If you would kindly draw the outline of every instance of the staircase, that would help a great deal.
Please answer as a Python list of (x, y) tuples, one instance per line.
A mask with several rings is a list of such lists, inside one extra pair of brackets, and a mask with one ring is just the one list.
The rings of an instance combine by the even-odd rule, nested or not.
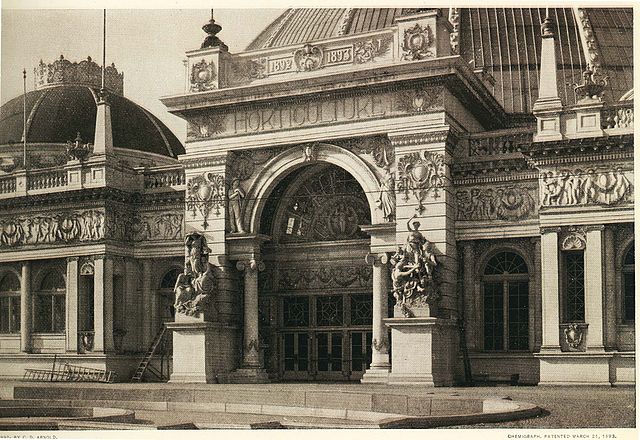
[(162, 372), (153, 367), (150, 363), (162, 341), (166, 332), (166, 327), (163, 325), (155, 336), (150, 346), (131, 379), (131, 382), (141, 382), (146, 371), (150, 372), (160, 380), (164, 380), (164, 376)]

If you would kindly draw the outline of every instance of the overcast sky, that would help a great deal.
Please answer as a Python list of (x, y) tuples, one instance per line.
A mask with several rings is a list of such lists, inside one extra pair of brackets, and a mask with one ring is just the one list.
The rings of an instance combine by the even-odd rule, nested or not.
[[(117, 70), (124, 73), (125, 96), (149, 110), (167, 124), (182, 142), (185, 138), (186, 128), (183, 120), (167, 112), (159, 97), (183, 92), (185, 82), (183, 61), (185, 51), (199, 48), (206, 35), (201, 28), (210, 18), (210, 9), (176, 9), (170, 10), (144, 9), (122, 10), (113, 9), (107, 11), (107, 64), (115, 63)], [(51, 63), (62, 54), (70, 61), (80, 61), (90, 56), (100, 65), (102, 54), (102, 10), (19, 10), (3, 9), (1, 23), (0, 86), (0, 97), (2, 103), (22, 94), (22, 69), (27, 69), (27, 90), (33, 90), (33, 69), (41, 59), (46, 63)], [(224, 29), (218, 35), (229, 47), (231, 53), (242, 51), (261, 30), (282, 13), (284, 9), (214, 9), (214, 18)]]

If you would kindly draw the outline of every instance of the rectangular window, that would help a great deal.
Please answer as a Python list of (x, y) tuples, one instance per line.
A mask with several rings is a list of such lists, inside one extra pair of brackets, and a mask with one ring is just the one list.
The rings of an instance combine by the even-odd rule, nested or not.
[(6, 296), (0, 297), (0, 333), (20, 333), (20, 297), (16, 295), (17, 296)]
[(508, 340), (509, 350), (528, 350), (528, 344), (529, 325), (528, 321), (529, 317), (528, 308), (528, 282), (512, 282), (508, 283)]
[(565, 252), (564, 278), (565, 286), (565, 305), (564, 322), (584, 322), (585, 314), (585, 310), (584, 297), (585, 293), (584, 272), (584, 251), (572, 251), (570, 252)]
[(47, 333), (65, 333), (65, 298), (64, 294), (43, 294), (35, 296), (34, 306), (34, 327), (36, 332)]
[(624, 317), (625, 321), (629, 322), (635, 320), (635, 276), (634, 272), (624, 272)]
[(341, 326), (343, 323), (343, 296), (320, 296), (316, 298), (316, 321), (318, 326)]
[(485, 293), (484, 291), (484, 346), (485, 350), (503, 350), (504, 324), (504, 308), (503, 282), (488, 282), (484, 284)]

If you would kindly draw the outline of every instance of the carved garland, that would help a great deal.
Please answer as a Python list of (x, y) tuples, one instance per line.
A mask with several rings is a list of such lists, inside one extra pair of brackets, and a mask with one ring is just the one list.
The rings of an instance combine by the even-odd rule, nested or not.
[(223, 175), (212, 173), (204, 173), (189, 180), (187, 187), (186, 204), (187, 211), (191, 211), (193, 217), (196, 217), (196, 212), (200, 212), (203, 218), (202, 228), (207, 229), (208, 225), (207, 219), (211, 210), (214, 209), (217, 217), (222, 213), (220, 209), (224, 206), (225, 198), (225, 180)]
[(622, 168), (618, 167), (598, 169), (592, 168), (585, 170), (579, 169), (542, 172), (540, 179), (540, 193), (542, 197), (541, 206), (568, 206), (592, 204), (603, 205), (613, 205), (632, 201), (632, 185)]
[(535, 192), (535, 188), (530, 188), (509, 185), (493, 187), (462, 189), (456, 192), (457, 219), (462, 221), (477, 220), (500, 220), (515, 221), (534, 217), (537, 213), (537, 204), (530, 192)]
[(438, 189), (443, 188), (446, 183), (446, 166), (443, 154), (424, 151), (411, 153), (401, 158), (398, 163), (398, 171), (399, 175), (398, 190), (404, 193), (404, 200), (408, 202), (410, 193), (412, 193), (418, 203), (416, 210), (421, 214), (424, 210), (424, 206), (422, 203), (427, 195), (432, 191), (434, 199), (439, 197)]

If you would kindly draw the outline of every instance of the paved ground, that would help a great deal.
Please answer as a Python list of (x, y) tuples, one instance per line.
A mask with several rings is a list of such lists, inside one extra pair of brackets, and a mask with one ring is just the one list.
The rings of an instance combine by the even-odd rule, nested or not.
[[(499, 423), (459, 426), (447, 428), (577, 428), (632, 428), (636, 426), (635, 405), (635, 389), (631, 387), (506, 387), (442, 388), (430, 389), (434, 394), (467, 396), (472, 397), (509, 397), (514, 400), (532, 403), (544, 409), (544, 415), (535, 418)], [(252, 423), (275, 421), (286, 423), (310, 423), (314, 421), (309, 418), (302, 418), (243, 414), (241, 415), (215, 413), (205, 414), (171, 414), (148, 411), (136, 411), (137, 417), (151, 421), (167, 423), (182, 423), (190, 421), (195, 423), (208, 424), (218, 423), (233, 427), (238, 425), (245, 426)], [(344, 421), (355, 427), (363, 423)], [(406, 391), (410, 394), (418, 393), (418, 390)]]
[[(467, 396), (471, 398), (502, 398), (507, 397), (517, 401), (532, 403), (544, 409), (544, 414), (535, 418), (502, 423), (465, 426), (459, 426), (454, 428), (577, 428), (630, 428), (635, 427), (635, 387), (514, 387), (508, 386), (457, 388), (395, 387), (380, 385), (350, 384), (275, 384), (262, 385), (212, 385), (146, 384), (133, 385), (141, 391), (163, 388), (201, 389), (212, 388), (225, 389), (232, 393), (235, 387), (257, 387), (268, 395), (269, 391), (304, 389), (329, 389), (338, 394), (343, 391), (382, 392), (415, 395)], [(246, 428), (249, 424), (279, 421), (288, 424), (313, 424), (314, 420), (308, 417), (297, 417), (219, 413), (160, 412), (136, 410), (136, 414), (142, 423), (156, 423), (161, 425), (191, 422), (206, 426), (217, 425), (229, 428), (238, 427)], [(110, 388), (116, 390), (120, 388), (131, 389), (131, 384), (60, 384), (56, 386)], [(323, 419), (318, 419), (325, 423), (338, 423), (344, 427), (355, 427), (362, 426), (363, 422), (338, 421)], [(0, 383), (0, 398), (9, 398), (10, 388), (19, 382), (7, 383)]]

